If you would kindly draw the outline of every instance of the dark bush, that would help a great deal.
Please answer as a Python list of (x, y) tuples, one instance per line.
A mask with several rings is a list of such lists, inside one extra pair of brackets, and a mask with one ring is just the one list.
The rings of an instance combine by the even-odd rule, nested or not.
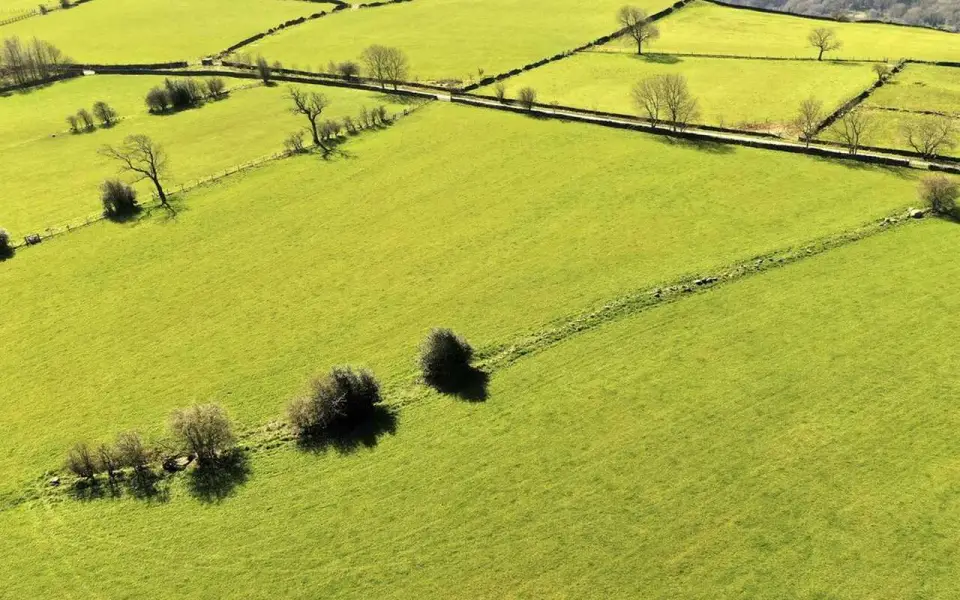
[(106, 444), (101, 444), (97, 450), (97, 457), (98, 465), (102, 471), (106, 472), (111, 481), (115, 478), (116, 472), (120, 467), (118, 455), (114, 448)]
[(354, 79), (360, 74), (360, 65), (353, 61), (345, 61), (336, 65), (336, 72), (347, 79)]
[(467, 341), (449, 329), (437, 328), (431, 331), (421, 346), (420, 365), (423, 378), (426, 383), (441, 391), (457, 390), (463, 381), (469, 377), (472, 372), (471, 361), (473, 357), (473, 349)]
[(531, 110), (536, 101), (537, 93), (532, 87), (524, 87), (519, 90), (517, 97), (517, 99), (521, 105), (527, 110)]
[(106, 218), (113, 219), (123, 219), (136, 214), (140, 211), (140, 207), (136, 199), (137, 193), (132, 187), (118, 180), (106, 180), (101, 185), (101, 199), (103, 207), (103, 213)]
[(10, 239), (10, 234), (4, 229), (0, 228), (0, 260), (4, 260), (11, 257), (14, 252)]
[(66, 465), (68, 470), (78, 477), (84, 478), (93, 481), (99, 468), (95, 457), (86, 443), (78, 443), (71, 450), (68, 455)]
[(308, 395), (293, 400), (288, 408), (288, 417), (295, 433), (301, 437), (323, 436), (338, 428), (349, 427), (373, 416), (376, 406), (382, 402), (379, 384), (372, 373), (366, 370), (355, 371), (348, 367), (335, 367), (327, 376), (313, 380)]
[(77, 111), (77, 117), (83, 129), (87, 131), (91, 131), (95, 128), (95, 124), (94, 119), (91, 113), (87, 109), (83, 108)]
[(954, 216), (956, 209), (956, 202), (960, 194), (960, 190), (956, 181), (943, 175), (931, 175), (924, 178), (920, 184), (920, 194), (921, 198), (935, 214), (943, 216)]
[(219, 77), (213, 77), (206, 80), (205, 84), (208, 95), (212, 98), (219, 100), (226, 96), (226, 85), (224, 80)]
[(292, 154), (299, 154), (305, 152), (305, 143), (304, 145), (305, 135), (303, 131), (298, 131), (291, 134), (285, 139), (284, 144), (287, 151)]
[(136, 471), (140, 471), (147, 467), (150, 460), (150, 454), (143, 442), (140, 436), (137, 432), (125, 432), (118, 435), (115, 447), (116, 455), (120, 466), (133, 468)]
[(205, 404), (175, 411), (171, 416), (170, 429), (173, 436), (181, 445), (184, 450), (196, 456), (199, 465), (204, 466), (216, 463), (218, 457), (233, 448), (234, 440), (231, 423), (224, 409), (219, 404)]
[(321, 140), (329, 140), (338, 137), (342, 127), (341, 122), (334, 120), (326, 120), (320, 124), (319, 131)]
[(145, 98), (145, 102), (148, 108), (149, 112), (156, 114), (161, 114), (167, 112), (172, 104), (168, 92), (163, 88), (158, 86), (151, 89), (147, 94)]
[(170, 103), (173, 109), (177, 111), (195, 107), (202, 103), (204, 98), (204, 94), (199, 84), (194, 79), (166, 79), (164, 83)]
[(80, 133), (80, 121), (76, 115), (69, 115), (66, 120), (70, 128), (70, 133)]
[(258, 76), (265, 85), (271, 85), (272, 79), (272, 70), (267, 60), (263, 56), (259, 56), (256, 61), (256, 71)]
[(100, 120), (102, 127), (110, 127), (115, 123), (117, 116), (117, 112), (104, 101), (98, 101), (93, 106), (93, 114)]

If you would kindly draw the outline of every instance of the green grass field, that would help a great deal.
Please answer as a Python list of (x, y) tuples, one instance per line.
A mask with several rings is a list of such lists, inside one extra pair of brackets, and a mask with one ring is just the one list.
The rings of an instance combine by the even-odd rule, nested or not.
[[(32, 92), (0, 98), (0, 127), (11, 134), (0, 140), (0, 195), (5, 199), (0, 211), (0, 223), (16, 237), (94, 214), (101, 209), (98, 187), (103, 180), (117, 175), (116, 164), (98, 154), (98, 149), (106, 144), (117, 144), (127, 135), (144, 133), (164, 145), (169, 155), (173, 184), (184, 185), (234, 166), (283, 150), (282, 140), (290, 133), (306, 126), (306, 121), (290, 114), (285, 86), (265, 88), (250, 80), (225, 79), (228, 85), (255, 87), (235, 91), (229, 98), (172, 115), (156, 116), (148, 113), (142, 99), (150, 88), (163, 82), (161, 77), (99, 75), (75, 79)], [(323, 88), (331, 104), (325, 115), (333, 119), (356, 114), (362, 104), (371, 108), (384, 103), (393, 115), (405, 108), (382, 94), (338, 88)], [(124, 119), (112, 128), (76, 135), (69, 134), (65, 118), (81, 107), (90, 108), (96, 100), (108, 101)], [(139, 185), (142, 194), (153, 193), (148, 184)]]
[[(531, 86), (538, 92), (538, 101), (610, 112), (638, 114), (631, 95), (631, 88), (641, 79), (664, 73), (680, 73), (687, 77), (691, 93), (698, 98), (701, 115), (698, 121), (706, 124), (782, 131), (793, 118), (801, 101), (811, 96), (819, 97), (831, 110), (868, 87), (875, 80), (869, 64), (845, 63), (824, 64), (809, 62), (684, 58), (655, 55), (640, 57), (634, 55), (592, 52), (580, 54), (522, 74), (507, 81), (509, 97), (522, 87)], [(491, 93), (489, 87), (481, 93)]]
[[(303, 68), (325, 68), (329, 61), (358, 60), (363, 49), (374, 43), (399, 47), (408, 54), (412, 75), (427, 80), (448, 80), (463, 81), (478, 78), (478, 68), (489, 75), (503, 72), (570, 49), (618, 29), (615, 16), (622, 3), (612, 0), (588, 3), (577, 0), (552, 0), (535, 3), (524, 0), (417, 0), (413, 2), (356, 11), (344, 11), (331, 18), (320, 19), (268, 38), (242, 50)], [(653, 13), (670, 5), (670, 0), (640, 0), (636, 3)]]
[(940, 67), (917, 64), (911, 64), (868, 98), (866, 105), (912, 111), (931, 111), (960, 116), (960, 68)]
[[(343, 155), (326, 162), (315, 156), (285, 160), (190, 194), (176, 219), (158, 215), (134, 225), (99, 224), (20, 252), (0, 270), (0, 286), (5, 292), (0, 331), (8, 350), (0, 355), (0, 409), (17, 417), (0, 423), (0, 493), (55, 466), (75, 439), (109, 437), (126, 427), (160, 428), (169, 409), (195, 401), (217, 399), (227, 404), (242, 424), (253, 427), (281, 415), (286, 401), (317, 371), (342, 362), (369, 364), (387, 380), (410, 374), (418, 341), (432, 325), (452, 325), (483, 347), (637, 289), (848, 228), (914, 202), (915, 174), (748, 149), (673, 144), (659, 137), (436, 104), (411, 115), (392, 128), (347, 143)], [(70, 402), (60, 401), (65, 381), (70, 381)], [(684, 165), (684, 185), (677, 185), (676, 165)]]
[[(843, 43), (843, 49), (828, 54), (826, 58), (837, 58), (861, 60), (895, 60), (901, 58), (929, 60), (960, 61), (960, 35), (918, 28), (879, 24), (837, 23), (784, 15), (774, 15), (719, 6), (697, 1), (659, 22), (660, 39), (648, 47), (651, 51), (670, 53), (696, 53), (796, 58), (817, 58), (816, 50), (807, 44), (807, 36), (812, 29), (822, 27), (832, 28)], [(626, 41), (616, 40), (606, 47), (612, 51), (631, 51)]]
[(238, 41), (292, 19), (331, 9), (332, 5), (286, 0), (206, 0), (199, 2), (188, 0), (166, 0), (154, 2), (135, 0), (94, 0), (89, 3), (67, 10), (58, 10), (42, 17), (28, 19), (2, 27), (2, 36), (36, 37), (53, 43), (77, 62), (99, 64), (123, 64), (197, 60), (202, 56), (218, 52)]
[[(203, 505), (178, 488), (168, 504), (151, 505), (129, 500), (40, 503), (0, 512), (0, 585), (12, 597), (452, 598), (810, 598), (855, 599), (948, 598), (957, 597), (960, 507), (956, 397), (952, 342), (960, 333), (953, 311), (960, 308), (952, 283), (960, 274), (953, 256), (960, 230), (947, 222), (922, 222), (817, 257), (604, 325), (494, 374), (486, 404), (459, 403), (429, 395), (402, 410), (397, 435), (384, 437), (375, 449), (350, 455), (300, 453), (288, 448), (253, 455), (249, 481), (222, 503)], [(57, 260), (67, 246), (83, 246), (106, 232), (91, 232), (52, 247), (44, 260)], [(171, 371), (150, 359), (139, 377), (169, 383)], [(369, 145), (400, 134), (399, 128), (355, 147), (358, 162), (370, 157)], [(166, 233), (213, 216), (201, 205)], [(227, 343), (221, 328), (202, 318), (220, 343)], [(247, 305), (238, 297), (236, 318), (241, 321)], [(278, 289), (275, 301), (297, 301)]]
[[(909, 145), (903, 132), (903, 125), (909, 122), (918, 123), (922, 121), (935, 119), (938, 117), (906, 112), (889, 111), (874, 109), (867, 109), (872, 121), (864, 142), (868, 146), (901, 150), (914, 151)], [(832, 130), (828, 129), (821, 134), (820, 138), (830, 141), (840, 141)], [(960, 157), (960, 146), (951, 149), (946, 148), (940, 153), (946, 156)], [(960, 127), (960, 119), (954, 119), (956, 127)]]

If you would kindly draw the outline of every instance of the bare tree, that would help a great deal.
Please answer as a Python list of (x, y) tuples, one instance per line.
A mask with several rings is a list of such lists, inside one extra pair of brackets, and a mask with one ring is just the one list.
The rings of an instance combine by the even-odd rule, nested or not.
[(309, 122), (314, 145), (321, 148), (326, 152), (328, 149), (321, 141), (319, 134), (319, 129), (318, 120), (324, 110), (329, 104), (327, 99), (323, 94), (316, 92), (307, 93), (297, 88), (291, 87), (288, 96), (294, 104), (290, 111), (294, 114), (299, 114), (305, 116)]
[(166, 177), (168, 170), (167, 155), (163, 148), (146, 135), (139, 134), (126, 137), (120, 147), (105, 146), (100, 149), (100, 154), (119, 162), (121, 171), (135, 174), (138, 180), (149, 179), (155, 187), (162, 206), (171, 209), (162, 184), (162, 179)]
[(136, 472), (140, 472), (146, 467), (150, 460), (150, 453), (146, 448), (140, 436), (137, 432), (131, 431), (122, 433), (117, 438), (115, 448), (120, 465), (133, 468)]
[(366, 67), (369, 77), (375, 80), (385, 89), (387, 83), (392, 83), (395, 90), (399, 82), (406, 78), (408, 70), (408, 62), (406, 56), (400, 49), (378, 45), (373, 45), (363, 50), (362, 59)]
[(258, 76), (265, 85), (270, 85), (272, 78), (272, 70), (266, 58), (262, 56), (258, 56), (256, 63), (256, 70)]
[(635, 6), (625, 5), (618, 10), (617, 17), (617, 21), (629, 36), (634, 40), (637, 45), (637, 54), (642, 56), (643, 44), (659, 38), (659, 30), (649, 19), (645, 11)]
[(822, 26), (811, 31), (808, 37), (808, 43), (813, 47), (819, 50), (818, 61), (822, 60), (824, 53), (840, 49), (843, 43), (836, 37), (834, 30)]
[(93, 106), (93, 113), (100, 121), (103, 127), (111, 127), (116, 122), (117, 116), (117, 112), (104, 101), (98, 101)]
[(359, 64), (353, 61), (345, 61), (335, 65), (335, 72), (349, 80), (357, 77), (360, 72), (360, 68)]
[(851, 155), (857, 155), (865, 140), (874, 128), (874, 121), (870, 114), (860, 108), (855, 108), (842, 115), (838, 121), (834, 123), (832, 129), (837, 138), (845, 145)]
[(685, 129), (689, 123), (699, 116), (698, 102), (690, 93), (685, 75), (675, 74), (659, 75), (663, 89), (663, 102), (666, 109), (666, 116), (675, 131), (679, 131)]
[(890, 76), (892, 72), (892, 68), (885, 63), (875, 63), (872, 68), (878, 79), (878, 83), (883, 82), (886, 78)]
[(80, 108), (77, 113), (77, 117), (79, 121), (82, 125), (83, 129), (87, 131), (92, 131), (95, 127), (93, 116), (91, 114), (86, 108)]
[(931, 119), (925, 118), (918, 121), (906, 121), (901, 127), (901, 132), (906, 142), (919, 154), (925, 158), (932, 158), (940, 154), (944, 150), (956, 148), (956, 129), (953, 119), (946, 116), (940, 116)]
[(66, 463), (67, 469), (77, 476), (93, 481), (99, 469), (95, 456), (86, 443), (77, 443), (71, 450), (68, 455)]
[(519, 103), (528, 111), (532, 109), (536, 101), (537, 93), (532, 87), (524, 87), (519, 90), (517, 97)]
[(284, 141), (284, 145), (288, 153), (293, 154), (304, 153), (304, 131), (298, 131), (290, 134)]
[(648, 120), (655, 126), (660, 123), (665, 101), (660, 76), (655, 76), (641, 80), (633, 87), (632, 92), (633, 99), (639, 110), (646, 115)]
[(116, 472), (120, 467), (120, 462), (119, 457), (114, 448), (107, 444), (101, 444), (97, 449), (97, 459), (102, 470), (106, 472), (110, 481), (114, 481)]
[(80, 125), (78, 117), (75, 115), (70, 115), (65, 118), (70, 128), (71, 133), (80, 133)]
[(224, 409), (219, 404), (206, 404), (175, 411), (170, 417), (170, 431), (185, 450), (195, 455), (199, 465), (204, 466), (215, 463), (218, 456), (232, 448), (234, 441), (231, 423)]
[(956, 181), (941, 174), (926, 176), (920, 183), (920, 197), (930, 208), (934, 213), (944, 216), (952, 216), (956, 208), (956, 202), (960, 194), (960, 190)]
[(205, 87), (209, 96), (215, 99), (220, 99), (226, 96), (226, 85), (222, 77), (211, 77), (205, 81)]
[(816, 98), (810, 97), (802, 102), (794, 122), (795, 127), (800, 131), (802, 139), (808, 148), (813, 138), (819, 131), (824, 118), (823, 109), (823, 103)]
[(506, 93), (506, 88), (505, 84), (501, 81), (497, 81), (493, 87), (494, 94), (497, 100), (502, 103), (504, 100)]

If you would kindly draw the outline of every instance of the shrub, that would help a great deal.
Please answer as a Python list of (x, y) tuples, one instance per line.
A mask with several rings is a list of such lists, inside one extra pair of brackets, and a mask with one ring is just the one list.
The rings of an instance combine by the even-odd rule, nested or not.
[(499, 102), (503, 102), (505, 98), (506, 92), (506, 88), (505, 84), (501, 81), (497, 81), (493, 88), (495, 97)]
[(305, 148), (304, 142), (305, 136), (304, 131), (298, 131), (289, 135), (284, 142), (284, 145), (288, 152), (293, 153), (303, 153)]
[(384, 105), (379, 105), (374, 111), (376, 118), (380, 124), (389, 124), (390, 118), (387, 110)]
[(70, 1), (71, 0), (60, 0), (60, 5), (62, 9), (70, 8), (72, 5)]
[(348, 367), (335, 367), (327, 376), (313, 380), (308, 394), (292, 401), (288, 408), (288, 416), (295, 433), (300, 437), (319, 436), (330, 433), (333, 429), (352, 425), (372, 416), (377, 405), (382, 401), (379, 384), (372, 373), (366, 370), (355, 371)]
[(215, 99), (221, 99), (227, 95), (225, 81), (219, 77), (213, 77), (206, 80), (205, 85), (209, 96)]
[(192, 79), (166, 79), (164, 83), (170, 104), (174, 110), (182, 110), (194, 107), (202, 103), (204, 95), (197, 81)]
[(272, 70), (267, 60), (263, 56), (259, 56), (256, 61), (256, 67), (257, 75), (265, 85), (270, 85), (272, 78)]
[(77, 111), (77, 117), (84, 130), (89, 131), (93, 130), (95, 126), (94, 120), (92, 115), (87, 109), (83, 108)]
[(357, 133), (357, 125), (353, 118), (349, 116), (345, 116), (343, 120), (343, 124), (348, 134), (353, 134)]
[(347, 79), (352, 79), (357, 77), (360, 72), (360, 67), (358, 63), (353, 61), (345, 61), (336, 65), (336, 72)]
[(531, 110), (536, 100), (537, 95), (535, 90), (530, 87), (523, 87), (518, 92), (517, 98), (520, 104), (527, 110)]
[(233, 448), (234, 440), (231, 423), (224, 409), (219, 404), (205, 404), (175, 411), (171, 416), (170, 429), (173, 436), (181, 445), (183, 449), (196, 456), (199, 465), (206, 465), (216, 461), (217, 456)]
[(116, 471), (120, 468), (120, 464), (117, 452), (114, 448), (106, 444), (101, 444), (97, 450), (97, 455), (98, 465), (103, 471), (107, 473), (109, 479), (114, 480)]
[(6, 259), (13, 255), (14, 251), (10, 241), (10, 234), (4, 229), (0, 228), (0, 260)]
[(467, 341), (449, 329), (441, 328), (434, 328), (421, 345), (420, 364), (422, 375), (425, 382), (438, 390), (445, 391), (457, 389), (472, 371), (470, 363), (473, 357), (473, 349)]
[(960, 194), (960, 190), (956, 181), (943, 175), (931, 175), (923, 179), (920, 184), (920, 197), (936, 215), (951, 216), (955, 213), (957, 199)]
[(101, 185), (101, 199), (104, 211), (103, 212), (104, 216), (111, 219), (118, 219), (128, 217), (139, 212), (140, 207), (136, 199), (137, 194), (135, 189), (128, 185), (118, 180), (106, 180)]
[(98, 101), (93, 106), (93, 113), (100, 121), (103, 127), (110, 127), (115, 123), (117, 116), (117, 112), (104, 101)]
[(137, 432), (125, 432), (118, 435), (115, 445), (115, 450), (119, 466), (130, 467), (139, 472), (147, 466), (150, 460), (150, 453), (146, 448), (140, 436)]
[(171, 101), (169, 95), (165, 89), (159, 86), (151, 89), (147, 94), (145, 98), (145, 102), (148, 108), (149, 112), (156, 114), (161, 114), (167, 112), (171, 105)]
[(80, 133), (80, 121), (76, 115), (69, 115), (66, 120), (70, 128), (70, 133)]
[(341, 123), (335, 120), (327, 120), (320, 124), (319, 132), (322, 140), (328, 140), (337, 137), (341, 130)]
[(93, 481), (99, 469), (94, 455), (86, 443), (77, 443), (70, 451), (67, 458), (66, 466), (68, 470), (78, 477), (84, 478)]

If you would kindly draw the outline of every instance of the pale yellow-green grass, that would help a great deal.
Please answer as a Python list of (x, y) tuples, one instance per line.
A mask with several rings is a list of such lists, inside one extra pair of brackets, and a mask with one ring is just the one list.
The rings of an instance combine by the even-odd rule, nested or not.
[[(0, 139), (0, 225), (17, 236), (64, 224), (97, 213), (100, 208), (98, 187), (104, 179), (116, 177), (118, 164), (97, 153), (102, 146), (119, 144), (125, 136), (144, 133), (162, 145), (169, 156), (170, 186), (188, 185), (196, 180), (283, 150), (283, 141), (290, 133), (307, 127), (306, 119), (291, 114), (286, 85), (266, 88), (253, 81), (224, 79), (228, 84), (246, 88), (233, 91), (228, 98), (175, 114), (159, 116), (149, 114), (142, 99), (149, 89), (164, 82), (162, 77), (95, 75), (72, 80), (27, 93), (0, 98), (0, 125), (11, 134)], [(338, 88), (310, 88), (324, 93), (331, 103), (323, 118), (338, 118), (356, 115), (361, 106), (373, 107), (384, 103), (392, 115), (404, 109), (383, 94)], [(111, 128), (70, 135), (65, 118), (82, 107), (89, 109), (100, 99), (115, 107), (122, 120)], [(145, 199), (154, 190), (144, 181), (138, 188)]]
[[(579, 0), (550, 0), (542, 2), (523, 0), (418, 0), (376, 8), (340, 12), (329, 18), (320, 19), (263, 40), (243, 49), (242, 53), (262, 54), (270, 59), (313, 69), (325, 68), (330, 61), (358, 60), (364, 48), (376, 44), (399, 47), (409, 56), (411, 76), (429, 80), (473, 80), (479, 78), (478, 68), (490, 75), (509, 70), (573, 48), (617, 30), (616, 12), (622, 3), (618, 0), (583, 1)], [(635, 3), (653, 12), (669, 6), (669, 0), (641, 0)]]
[(40, 502), (0, 513), (0, 587), (13, 598), (491, 598), (716, 598), (951, 599), (960, 595), (960, 456), (957, 366), (952, 343), (959, 335), (960, 267), (954, 257), (960, 231), (952, 222), (917, 223), (803, 262), (604, 325), (494, 374), (487, 403), (470, 405), (431, 395), (400, 411), (396, 436), (384, 436), (377, 447), (350, 455), (301, 453), (289, 447), (252, 455), (249, 479), (219, 504), (203, 504), (178, 485), (166, 505), (124, 500)]
[(101, 223), (18, 252), (0, 266), (0, 339), (5, 340), (0, 364), (0, 454), (0, 492), (19, 489), (22, 482), (58, 465), (73, 441), (108, 439), (127, 427), (159, 432), (170, 409), (194, 402), (223, 401), (242, 426), (253, 427), (282, 416), (286, 402), (316, 373), (342, 363), (368, 365), (387, 382), (411, 376), (420, 339), (432, 326), (453, 326), (480, 348), (508, 342), (520, 334), (640, 289), (855, 226), (915, 202), (915, 173), (735, 147), (672, 143), (662, 137), (442, 104), (425, 107), (387, 130), (361, 136), (326, 161), (315, 155), (281, 161), (187, 194), (175, 218), (161, 211), (133, 225)]
[[(863, 143), (868, 146), (904, 150), (915, 152), (915, 148), (911, 147), (904, 132), (904, 127), (909, 124), (918, 125), (925, 121), (929, 121), (941, 118), (937, 116), (869, 108), (865, 109), (870, 121)], [(837, 134), (838, 124), (822, 132), (820, 137), (826, 140), (838, 142), (842, 140)], [(960, 157), (960, 147), (944, 147), (940, 150), (940, 154), (949, 157)], [(953, 118), (954, 129), (960, 128), (960, 119)]]
[[(687, 77), (690, 90), (699, 102), (700, 114), (696, 121), (704, 124), (783, 130), (794, 117), (801, 102), (808, 97), (818, 97), (829, 111), (866, 89), (875, 80), (869, 63), (829, 63), (676, 57), (661, 55), (640, 56), (589, 51), (524, 73), (507, 81), (508, 96), (513, 97), (520, 88), (530, 86), (537, 91), (538, 101), (603, 111), (647, 115), (639, 112), (631, 92), (636, 82), (656, 75), (678, 73)], [(490, 86), (481, 93), (492, 93)]]
[(918, 64), (910, 64), (903, 71), (892, 78), (866, 100), (865, 105), (912, 111), (933, 112), (956, 115), (960, 115), (960, 68), (940, 67)]
[[(836, 58), (874, 61), (907, 58), (930, 60), (960, 61), (960, 35), (927, 29), (883, 24), (841, 23), (724, 7), (704, 2), (695, 2), (657, 23), (661, 38), (648, 46), (650, 51), (797, 58), (817, 58), (817, 52), (806, 40), (811, 30), (821, 27), (832, 29), (843, 43), (842, 49), (826, 54), (826, 58)], [(612, 42), (606, 48), (612, 51), (630, 51), (630, 44), (621, 40)]]
[(202, 56), (216, 53), (241, 40), (292, 19), (332, 9), (332, 5), (290, 0), (162, 0), (153, 1), (131, 0), (93, 0), (89, 3), (66, 10), (56, 10), (45, 16), (27, 19), (4, 27), (0, 32), (3, 37), (39, 38), (51, 42), (75, 60), (83, 63), (118, 64), (183, 61), (195, 61)]

